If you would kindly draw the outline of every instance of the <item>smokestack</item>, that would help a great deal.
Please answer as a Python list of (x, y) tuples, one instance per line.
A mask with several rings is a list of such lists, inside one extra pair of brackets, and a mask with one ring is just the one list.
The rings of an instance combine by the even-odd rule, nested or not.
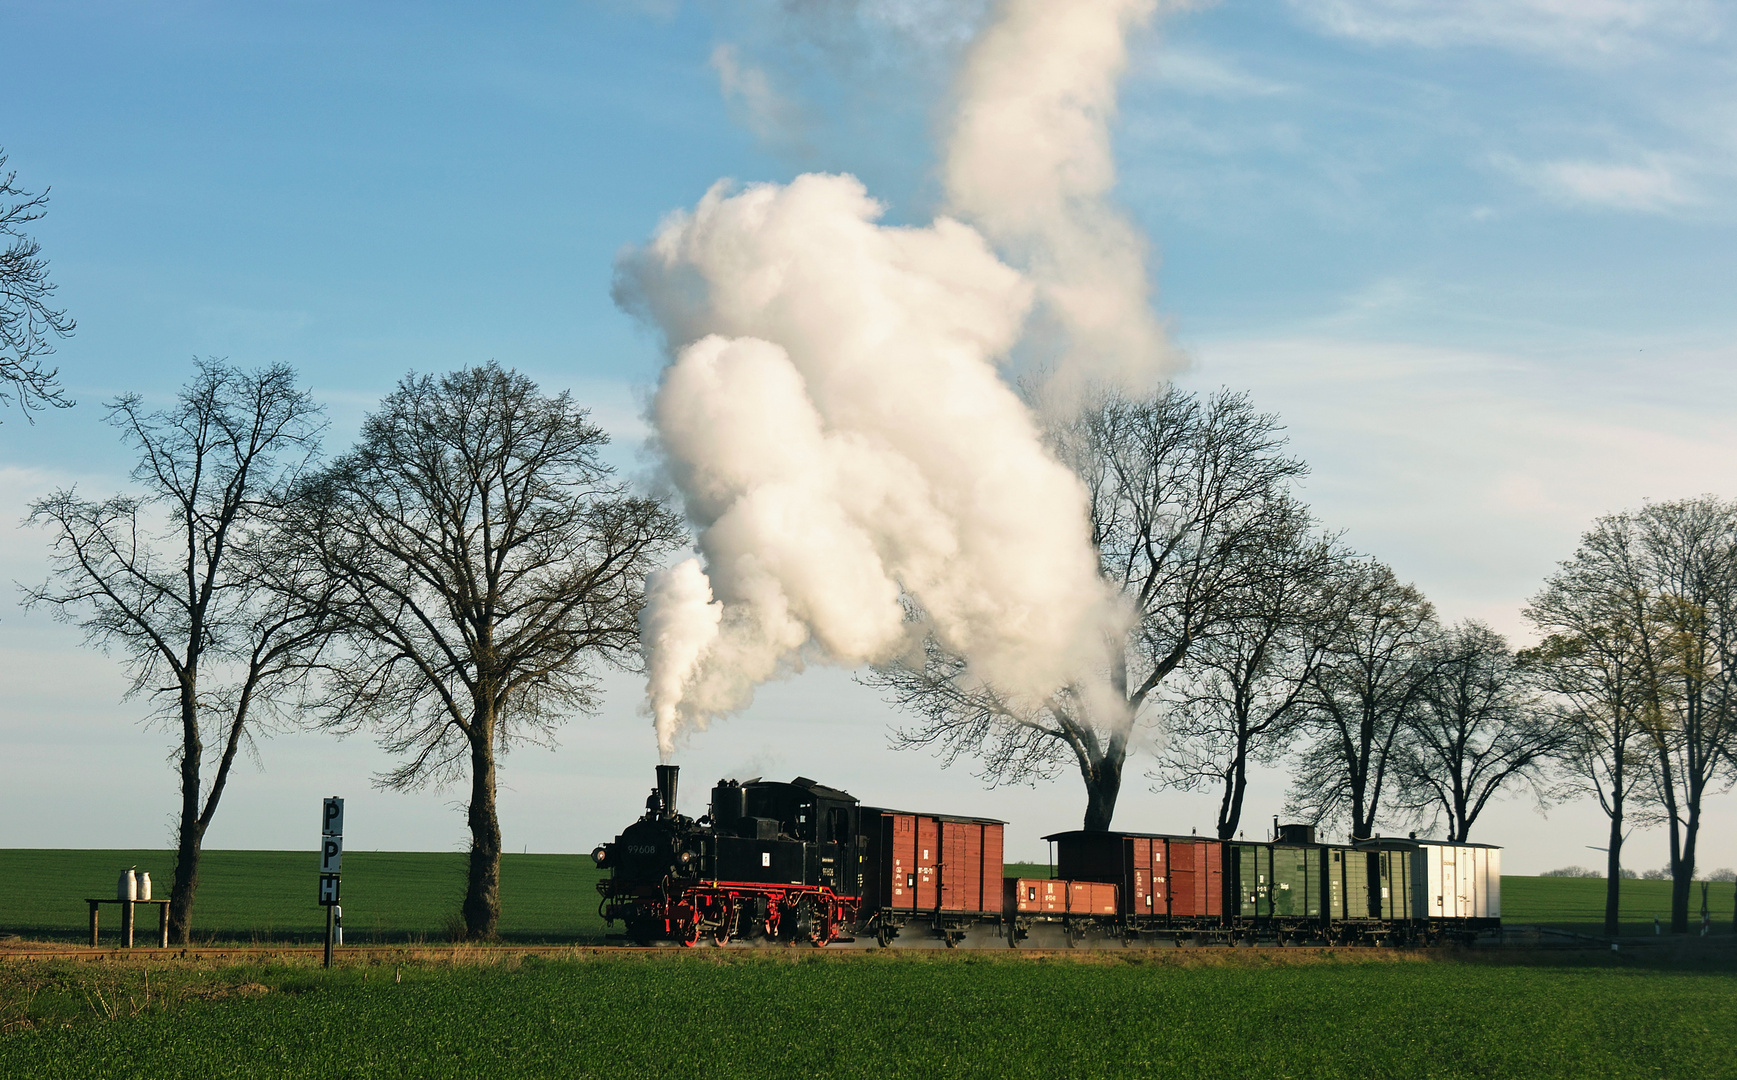
[(674, 816), (678, 786), (679, 765), (660, 764), (656, 767), (657, 787), (665, 816)]

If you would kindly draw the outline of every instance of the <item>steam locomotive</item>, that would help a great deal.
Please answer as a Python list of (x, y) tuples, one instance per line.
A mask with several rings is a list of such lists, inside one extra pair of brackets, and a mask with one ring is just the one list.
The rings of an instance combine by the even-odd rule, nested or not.
[(753, 940), (821, 946), (867, 935), (884, 947), (904, 933), (927, 935), (953, 947), (973, 931), (992, 933), (1014, 947), (1046, 924), (1065, 935), (1069, 945), (1093, 934), (1127, 943), (1167, 940), (1418, 944), (1471, 939), (1500, 927), (1500, 850), (1486, 845), (1386, 839), (1348, 845), (1318, 843), (1312, 826), (1282, 826), (1268, 843), (1159, 834), (1074, 831), (1050, 835), (1056, 873), (1048, 878), (1003, 878), (1003, 821), (864, 806), (846, 792), (801, 777), (785, 782), (720, 780), (712, 790), (708, 813), (694, 820), (677, 812), (678, 766), (660, 765), (644, 815), (591, 855), (610, 875), (598, 883), (601, 916), (636, 943)]

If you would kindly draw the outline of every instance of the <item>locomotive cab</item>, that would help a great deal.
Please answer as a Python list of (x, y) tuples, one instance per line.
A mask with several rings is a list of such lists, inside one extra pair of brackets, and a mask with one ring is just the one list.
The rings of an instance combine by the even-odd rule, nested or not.
[(715, 850), (711, 876), (719, 880), (775, 884), (806, 884), (826, 887), (841, 895), (859, 895), (862, 876), (860, 814), (857, 800), (847, 793), (799, 776), (790, 783), (722, 780), (713, 788), (710, 814)]

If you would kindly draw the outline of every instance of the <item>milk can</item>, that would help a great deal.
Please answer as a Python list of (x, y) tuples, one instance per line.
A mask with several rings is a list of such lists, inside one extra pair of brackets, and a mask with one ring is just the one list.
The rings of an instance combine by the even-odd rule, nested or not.
[(144, 871), (136, 871), (135, 875), (136, 891), (136, 899), (140, 901), (147, 901), (152, 899), (152, 887), (149, 873)]
[(117, 884), (117, 900), (132, 901), (137, 899), (137, 883), (134, 873), (134, 868), (129, 868), (121, 872)]

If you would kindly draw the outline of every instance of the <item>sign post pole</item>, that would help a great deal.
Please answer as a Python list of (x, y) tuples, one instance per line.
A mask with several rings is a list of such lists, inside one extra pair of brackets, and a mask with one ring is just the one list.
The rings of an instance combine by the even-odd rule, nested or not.
[(319, 884), (319, 902), (326, 910), (326, 929), (324, 947), (324, 966), (329, 969), (332, 965), (336, 923), (336, 906), (340, 901), (342, 839), (343, 825), (343, 798), (329, 797), (322, 802), (321, 857)]

